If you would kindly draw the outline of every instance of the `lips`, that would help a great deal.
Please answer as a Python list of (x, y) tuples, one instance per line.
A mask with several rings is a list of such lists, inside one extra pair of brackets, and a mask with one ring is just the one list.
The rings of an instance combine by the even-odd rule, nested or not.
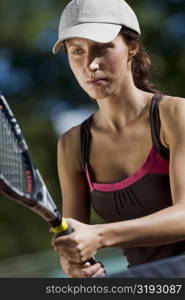
[(88, 84), (93, 85), (101, 85), (107, 83), (107, 79), (105, 78), (94, 78), (96, 79), (91, 79), (87, 81)]
[(106, 80), (106, 78), (102, 77), (97, 77), (95, 78), (91, 78), (86, 81), (88, 82), (92, 82), (100, 80)]

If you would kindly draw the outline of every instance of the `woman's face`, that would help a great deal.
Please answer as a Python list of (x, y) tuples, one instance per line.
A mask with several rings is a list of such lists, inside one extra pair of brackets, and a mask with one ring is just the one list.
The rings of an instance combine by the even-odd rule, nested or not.
[(98, 100), (108, 97), (119, 91), (125, 79), (125, 77), (128, 73), (128, 54), (129, 50), (127, 44), (119, 34), (112, 42), (108, 43), (99, 43), (85, 39), (77, 38), (71, 39), (66, 41), (67, 52), (70, 66), (78, 82), (85, 92), (91, 97)]

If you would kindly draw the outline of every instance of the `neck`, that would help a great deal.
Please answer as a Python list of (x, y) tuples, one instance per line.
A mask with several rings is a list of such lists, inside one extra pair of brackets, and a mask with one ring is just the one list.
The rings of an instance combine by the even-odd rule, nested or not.
[(104, 99), (96, 100), (99, 107), (98, 116), (99, 114), (99, 121), (101, 118), (101, 126), (105, 126), (105, 127), (113, 130), (121, 128), (126, 126), (132, 123), (142, 116), (148, 109), (153, 94), (149, 93), (143, 91), (138, 89), (133, 83), (128, 85), (121, 88), (119, 92), (115, 93), (109, 97)]

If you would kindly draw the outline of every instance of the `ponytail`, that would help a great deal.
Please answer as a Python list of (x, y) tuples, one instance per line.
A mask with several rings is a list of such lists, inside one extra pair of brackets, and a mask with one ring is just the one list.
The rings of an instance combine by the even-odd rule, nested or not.
[(131, 65), (134, 83), (136, 87), (146, 92), (159, 93), (159, 90), (156, 89), (152, 81), (152, 71), (153, 71), (150, 57), (146, 51), (146, 50), (138, 34), (134, 31), (128, 28), (122, 26), (122, 30), (120, 32), (121, 36), (123, 37), (126, 42), (128, 46), (133, 42), (137, 43), (138, 47), (138, 51), (136, 55), (132, 57)]

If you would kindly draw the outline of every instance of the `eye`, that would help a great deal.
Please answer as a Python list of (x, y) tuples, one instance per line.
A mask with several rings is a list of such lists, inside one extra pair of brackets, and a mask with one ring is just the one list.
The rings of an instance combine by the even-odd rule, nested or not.
[(81, 55), (85, 52), (81, 49), (73, 49), (72, 51), (71, 49), (71, 54), (74, 55), (79, 56), (77, 55)]

